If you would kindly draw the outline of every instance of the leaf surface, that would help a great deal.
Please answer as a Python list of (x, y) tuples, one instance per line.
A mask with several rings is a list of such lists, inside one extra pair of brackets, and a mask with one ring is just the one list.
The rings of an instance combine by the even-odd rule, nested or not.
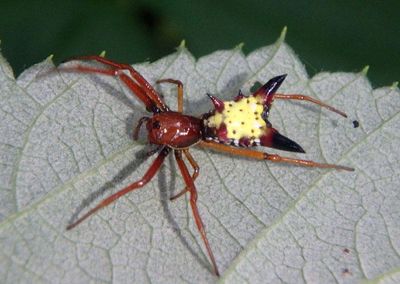
[[(262, 283), (303, 283), (357, 282), (364, 280), (393, 284), (400, 278), (400, 224), (399, 195), (400, 173), (399, 125), (400, 93), (396, 85), (373, 90), (366, 77), (366, 69), (359, 73), (321, 73), (309, 79), (303, 65), (284, 40), (284, 32), (277, 42), (245, 56), (239, 47), (232, 50), (219, 51), (196, 60), (184, 46), (179, 47), (176, 53), (149, 64), (134, 65), (151, 84), (162, 78), (174, 78), (183, 81), (185, 90), (185, 112), (197, 115), (208, 111), (212, 107), (205, 93), (212, 93), (225, 100), (234, 97), (240, 88), (247, 94), (255, 82), (264, 82), (276, 75), (287, 73), (287, 78), (281, 88), (281, 92), (306, 94), (327, 102), (346, 112), (350, 118), (346, 119), (307, 103), (275, 101), (270, 120), (277, 129), (302, 145), (308, 154), (300, 155), (275, 151), (282, 155), (295, 156), (322, 162), (337, 163), (354, 167), (354, 173), (313, 169), (255, 161), (195, 148), (190, 150), (201, 168), (196, 184), (199, 192), (198, 204), (212, 248), (223, 276), (220, 281)], [(90, 209), (102, 198), (140, 178), (150, 165), (152, 158), (145, 160), (146, 140), (144, 130), (138, 143), (132, 140), (131, 135), (138, 119), (147, 114), (133, 94), (118, 81), (109, 77), (58, 72), (50, 58), (29, 68), (16, 80), (5, 58), (0, 57), (0, 218), (0, 278), (2, 283), (31, 282), (57, 282), (72, 283), (105, 282), (127, 283), (138, 282), (213, 282), (217, 280), (210, 272), (210, 265), (185, 196), (171, 203), (168, 198), (183, 188), (182, 179), (171, 156), (154, 179), (146, 186), (119, 199), (70, 231), (65, 230), (66, 225), (74, 218)], [(176, 109), (176, 86), (163, 85), (157, 87), (171, 109)], [(357, 120), (360, 126), (354, 129), (352, 121)]]

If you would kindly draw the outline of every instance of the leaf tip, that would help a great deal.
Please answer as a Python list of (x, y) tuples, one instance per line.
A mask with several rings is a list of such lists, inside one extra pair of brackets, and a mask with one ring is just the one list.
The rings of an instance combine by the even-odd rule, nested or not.
[(104, 49), (99, 55), (99, 56), (104, 58), (106, 56), (106, 52)]
[(179, 50), (186, 49), (186, 40), (184, 39), (182, 39), (177, 49)]
[(241, 51), (244, 45), (244, 43), (242, 42), (238, 44), (235, 48), (237, 50)]
[(362, 69), (361, 73), (366, 76), (369, 70), (369, 65), (367, 65)]
[(282, 42), (285, 40), (287, 32), (287, 26), (284, 26), (281, 32), (280, 36), (278, 40)]
[(48, 61), (52, 62), (54, 57), (54, 54), (50, 54), (46, 59), (46, 61)]

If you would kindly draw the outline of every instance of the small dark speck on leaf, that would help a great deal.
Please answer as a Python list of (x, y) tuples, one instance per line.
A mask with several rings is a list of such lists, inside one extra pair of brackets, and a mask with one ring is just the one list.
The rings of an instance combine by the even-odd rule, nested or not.
[(344, 248), (343, 250), (343, 254), (344, 253), (348, 254), (350, 251), (348, 248)]
[(354, 128), (358, 128), (359, 126), (359, 122), (356, 120), (353, 121), (353, 126)]
[(342, 275), (344, 276), (348, 276), (352, 275), (351, 271), (347, 268), (343, 268), (345, 269), (342, 269)]

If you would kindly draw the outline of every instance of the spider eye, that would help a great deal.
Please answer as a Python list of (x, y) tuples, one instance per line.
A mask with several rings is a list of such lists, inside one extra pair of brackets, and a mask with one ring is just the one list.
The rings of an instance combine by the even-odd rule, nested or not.
[(158, 121), (154, 121), (152, 125), (153, 128), (155, 129), (159, 129), (160, 127), (160, 122)]

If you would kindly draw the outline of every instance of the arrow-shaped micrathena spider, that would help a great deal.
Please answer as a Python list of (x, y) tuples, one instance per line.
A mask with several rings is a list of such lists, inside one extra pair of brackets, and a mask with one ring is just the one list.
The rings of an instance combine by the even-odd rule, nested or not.
[[(142, 75), (129, 65), (115, 62), (100, 56), (82, 56), (73, 60), (96, 61), (104, 65), (104, 68), (87, 66), (79, 64), (71, 67), (60, 68), (68, 71), (84, 73), (95, 73), (115, 77), (121, 80), (144, 105), (152, 115), (143, 117), (139, 121), (134, 133), (134, 139), (137, 139), (140, 128), (145, 123), (148, 134), (148, 140), (151, 144), (158, 145), (156, 151), (158, 155), (142, 178), (101, 201), (99, 204), (74, 222), (68, 225), (67, 231), (73, 228), (100, 209), (106, 206), (122, 196), (132, 191), (143, 187), (153, 178), (169, 153), (173, 152), (177, 163), (187, 187), (170, 199), (173, 200), (189, 192), (190, 197), (190, 204), (197, 227), (205, 246), (215, 274), (219, 275), (216, 262), (206, 235), (205, 229), (197, 205), (197, 192), (194, 182), (198, 176), (200, 168), (190, 153), (189, 148), (195, 145), (205, 148), (254, 159), (286, 163), (302, 166), (352, 171), (350, 167), (285, 157), (275, 154), (270, 154), (249, 149), (254, 146), (263, 146), (293, 152), (305, 152), (300, 145), (279, 133), (269, 122), (268, 117), (274, 99), (293, 100), (304, 100), (314, 103), (346, 117), (346, 114), (322, 102), (307, 96), (296, 94), (280, 94), (276, 92), (287, 75), (282, 75), (274, 77), (249, 96), (244, 96), (241, 92), (231, 101), (222, 101), (212, 95), (208, 95), (215, 109), (198, 117), (183, 114), (183, 85), (180, 81), (172, 79), (162, 79), (156, 82), (177, 84), (178, 102), (178, 111), (173, 111), (163, 102), (158, 93)], [(185, 157), (193, 169), (192, 176), (183, 158)]]

